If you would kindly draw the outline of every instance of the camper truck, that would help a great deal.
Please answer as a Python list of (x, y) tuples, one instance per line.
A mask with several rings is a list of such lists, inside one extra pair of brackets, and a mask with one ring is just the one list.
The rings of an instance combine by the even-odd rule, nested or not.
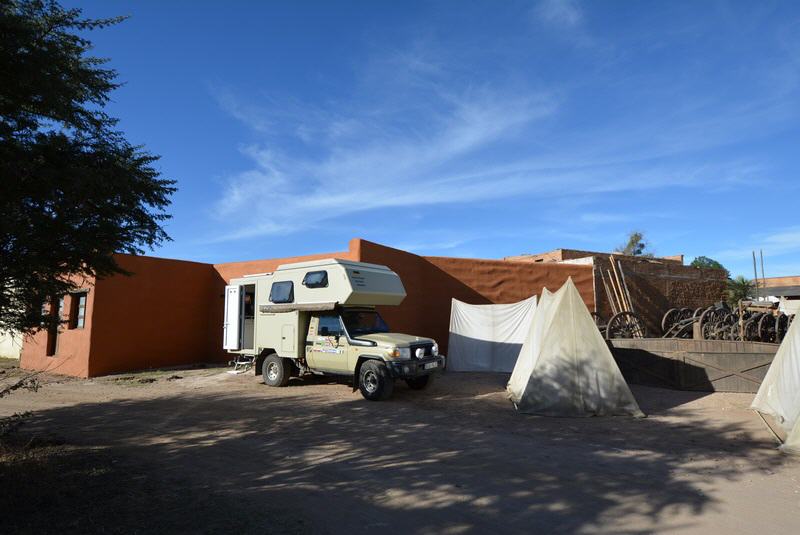
[(308, 374), (326, 374), (352, 377), (354, 391), (357, 387), (367, 400), (386, 400), (391, 395), (395, 380), (402, 379), (413, 389), (424, 389), (431, 383), (435, 374), (443, 369), (445, 360), (433, 339), (391, 332), (375, 307), (399, 305), (407, 295), (398, 275), (386, 266), (332, 259), (280, 265), (274, 273), (256, 274), (231, 280), (225, 291), (224, 334), (223, 346), (226, 351), (252, 359), (256, 373), (262, 373), (265, 384), (272, 386), (286, 386), (292, 376)]

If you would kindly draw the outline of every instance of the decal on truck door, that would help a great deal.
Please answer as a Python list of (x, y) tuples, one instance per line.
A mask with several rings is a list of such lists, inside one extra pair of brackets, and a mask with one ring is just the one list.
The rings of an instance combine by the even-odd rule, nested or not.
[(241, 291), (239, 285), (230, 285), (225, 287), (225, 302), (224, 313), (223, 336), (223, 349), (231, 351), (239, 350), (241, 346), (241, 318), (242, 314), (241, 299)]

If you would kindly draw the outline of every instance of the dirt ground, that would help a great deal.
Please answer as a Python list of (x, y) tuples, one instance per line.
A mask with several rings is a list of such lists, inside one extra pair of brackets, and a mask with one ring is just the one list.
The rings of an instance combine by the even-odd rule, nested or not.
[[(649, 418), (558, 419), (516, 414), (503, 392), (507, 375), (448, 373), (428, 391), (418, 392), (399, 386), (388, 402), (367, 402), (343, 383), (323, 379), (295, 380), (286, 388), (266, 388), (254, 374), (233, 375), (220, 368), (124, 375), (87, 380), (43, 376), (39, 392), (18, 391), (0, 401), (0, 417), (32, 410), (22, 427), (5, 437), (0, 468), (0, 532), (58, 533), (219, 533), (536, 533), (797, 533), (800, 529), (800, 461), (781, 455), (758, 417), (747, 409), (753, 395), (690, 393), (634, 386), (632, 391)], [(0, 385), (13, 381), (22, 372), (8, 367), (0, 372)]]

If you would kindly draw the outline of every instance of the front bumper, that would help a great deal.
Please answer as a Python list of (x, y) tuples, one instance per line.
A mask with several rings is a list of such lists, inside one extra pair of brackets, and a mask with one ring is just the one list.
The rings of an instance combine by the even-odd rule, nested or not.
[(427, 357), (423, 359), (400, 360), (387, 362), (392, 377), (398, 379), (413, 378), (444, 371), (445, 362), (445, 355), (439, 355), (434, 357)]

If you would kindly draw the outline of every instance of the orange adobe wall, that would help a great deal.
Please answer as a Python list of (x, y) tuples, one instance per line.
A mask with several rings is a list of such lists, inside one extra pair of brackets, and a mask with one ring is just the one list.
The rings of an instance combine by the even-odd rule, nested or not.
[[(48, 336), (52, 335), (46, 331), (40, 331), (32, 335), (24, 337), (23, 345), (20, 357), (20, 367), (27, 370), (50, 371), (56, 373), (80, 377), (89, 377), (89, 362), (88, 357), (91, 347), (91, 337), (93, 322), (94, 299), (96, 294), (93, 279), (85, 280), (81, 279), (78, 285), (87, 292), (87, 297), (84, 327), (71, 329), (65, 325), (58, 330), (56, 352), (52, 357), (46, 355)], [(65, 317), (72, 309), (74, 295), (66, 295), (64, 305)]]
[(210, 328), (208, 312), (213, 303), (210, 291), (216, 275), (212, 266), (208, 264), (143, 256), (117, 255), (118, 264), (133, 275), (116, 275), (96, 282), (89, 366), (89, 376), (160, 367), (174, 366), (211, 361), (215, 356), (207, 345), (207, 333)]
[(366, 241), (360, 240), (360, 261), (386, 265), (398, 273), (407, 291), (407, 297), (399, 307), (380, 307), (380, 311), (393, 331), (435, 338), (446, 353), (449, 330), (451, 299), (455, 298), (472, 304), (513, 303), (541, 293), (543, 287), (555, 291), (571, 276), (589, 309), (594, 310), (595, 303), (592, 266), (563, 264), (537, 264), (490, 260), (438, 257), (422, 257), (415, 254)]

